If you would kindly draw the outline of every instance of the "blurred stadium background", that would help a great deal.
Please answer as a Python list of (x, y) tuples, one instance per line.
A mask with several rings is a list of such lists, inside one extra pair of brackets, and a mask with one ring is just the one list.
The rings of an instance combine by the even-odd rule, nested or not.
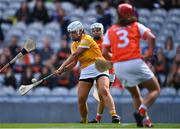
[[(90, 33), (90, 25), (95, 22), (102, 22), (106, 30), (111, 24), (116, 23), (116, 6), (120, 3), (126, 2), (130, 3), (136, 7), (139, 17), (139, 21), (149, 27), (156, 36), (156, 49), (157, 59), (153, 62), (147, 62), (158, 78), (161, 85), (161, 94), (150, 110), (150, 116), (154, 122), (167, 123), (180, 123), (180, 64), (180, 0), (138, 0), (138, 2), (134, 0), (102, 0), (98, 1), (94, 0), (89, 0), (85, 1), (81, 0), (72, 0), (70, 1), (60, 0), (0, 0), (0, 68), (12, 59), (22, 47), (25, 40), (29, 37), (33, 37), (37, 43), (37, 49), (23, 58), (19, 60), (10, 68), (9, 68), (2, 73), (0, 73), (0, 123), (16, 123), (73, 122), (79, 121), (79, 115), (77, 107), (76, 85), (78, 80), (79, 70), (77, 66), (70, 72), (68, 72), (59, 77), (55, 77), (44, 82), (40, 86), (33, 90), (26, 96), (20, 96), (17, 92), (17, 90), (21, 84), (30, 84), (33, 77), (39, 79), (44, 77), (53, 71), (67, 58), (70, 53), (70, 40), (66, 31), (66, 27), (71, 21), (80, 20), (84, 25), (86, 32)], [(134, 121), (132, 116), (133, 110), (129, 93), (122, 87), (120, 82), (116, 80), (111, 89), (111, 92), (115, 101), (118, 113), (123, 119), (122, 121), (126, 123)], [(90, 107), (89, 108), (89, 119), (91, 119), (95, 116), (96, 110), (96, 103), (92, 96), (92, 92), (91, 90), (88, 101)], [(110, 117), (106, 111), (103, 118), (103, 122), (110, 122)], [(145, 52), (147, 48), (147, 44), (143, 41), (141, 41), (142, 52)], [(143, 95), (147, 93), (147, 90), (141, 89)]]

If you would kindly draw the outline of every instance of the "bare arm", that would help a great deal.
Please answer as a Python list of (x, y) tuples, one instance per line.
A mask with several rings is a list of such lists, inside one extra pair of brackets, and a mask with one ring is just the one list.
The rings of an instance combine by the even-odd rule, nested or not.
[(102, 50), (102, 53), (105, 59), (110, 61), (112, 56), (111, 49), (110, 51), (110, 46), (104, 46)]
[(76, 61), (78, 60), (74, 61), (65, 67), (65, 70), (66, 68), (68, 72), (70, 70), (74, 67), (75, 67), (78, 61)]
[(143, 55), (143, 58), (146, 59), (150, 58), (153, 54), (153, 53), (155, 46), (155, 35), (148, 31), (147, 33), (146, 31), (145, 38), (146, 39), (148, 44), (148, 48), (147, 52)]

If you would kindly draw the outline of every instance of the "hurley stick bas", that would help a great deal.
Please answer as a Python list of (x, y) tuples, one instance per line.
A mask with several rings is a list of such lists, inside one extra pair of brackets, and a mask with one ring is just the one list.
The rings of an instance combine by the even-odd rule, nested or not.
[(34, 40), (30, 38), (28, 39), (27, 39), (23, 48), (12, 60), (5, 65), (4, 64), (3, 68), (0, 69), (0, 73), (4, 70), (9, 66), (13, 64), (16, 60), (22, 57), (28, 53), (32, 51), (36, 48), (36, 44)]

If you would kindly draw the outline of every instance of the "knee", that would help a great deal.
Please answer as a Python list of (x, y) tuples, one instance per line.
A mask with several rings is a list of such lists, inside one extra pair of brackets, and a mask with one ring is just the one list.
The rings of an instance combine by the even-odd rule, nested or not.
[(155, 89), (150, 91), (151, 92), (152, 92), (157, 96), (159, 96), (160, 92), (160, 87), (158, 86), (157, 85)]
[(158, 97), (160, 93), (160, 87), (157, 87), (156, 92), (158, 93), (156, 93)]
[(109, 92), (110, 94), (109, 89), (102, 87), (104, 88), (99, 89), (101, 90), (99, 91), (102, 97), (107, 96), (108, 96)]
[(150, 91), (150, 92), (153, 91), (156, 95), (157, 97), (160, 93), (160, 84), (156, 81), (153, 85), (153, 87)]

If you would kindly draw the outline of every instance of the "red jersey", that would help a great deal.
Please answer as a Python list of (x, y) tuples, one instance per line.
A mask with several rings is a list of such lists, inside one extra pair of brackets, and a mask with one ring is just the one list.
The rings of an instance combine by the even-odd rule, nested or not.
[(141, 58), (142, 54), (141, 56), (140, 41), (141, 37), (143, 40), (145, 36), (144, 36), (147, 31), (150, 31), (150, 29), (141, 24), (137, 22), (134, 22), (134, 23), (128, 26), (124, 27), (122, 27), (118, 25), (114, 25), (109, 28), (106, 33), (104, 38), (103, 45), (104, 46), (109, 46), (111, 47), (112, 55), (112, 62), (116, 62), (129, 60), (139, 58)]
[(95, 40), (99, 47), (102, 52), (102, 46), (103, 38), (99, 38), (101, 39)]

